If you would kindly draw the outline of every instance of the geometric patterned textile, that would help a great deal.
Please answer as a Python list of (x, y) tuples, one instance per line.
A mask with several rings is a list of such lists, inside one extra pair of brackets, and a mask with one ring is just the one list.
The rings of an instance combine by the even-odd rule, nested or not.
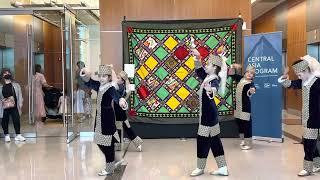
[[(201, 28), (197, 26), (190, 28), (179, 28), (179, 24), (188, 24), (188, 22), (178, 21), (176, 26), (169, 24), (152, 23), (142, 22), (139, 27), (139, 22), (134, 22), (130, 25), (130, 21), (123, 22), (123, 28), (125, 41), (124, 54), (124, 63), (135, 64), (135, 75), (131, 82), (135, 84), (137, 91), (131, 94), (130, 103), (131, 110), (136, 112), (136, 117), (147, 118), (153, 118), (170, 120), (175, 118), (184, 119), (192, 118), (198, 121), (199, 113), (199, 96), (196, 92), (200, 89), (201, 82), (195, 73), (194, 59), (190, 52), (190, 40), (192, 36), (195, 40), (196, 47), (202, 56), (202, 63), (204, 64), (208, 58), (208, 54), (217, 54), (224, 50), (226, 54), (228, 65), (239, 61), (239, 53), (241, 54), (238, 47), (239, 31), (237, 27), (241, 27), (238, 22), (243, 23), (238, 19), (234, 19), (221, 26), (221, 20), (217, 21), (218, 26), (211, 25), (211, 27)], [(218, 107), (220, 116), (229, 116), (233, 114), (235, 102), (235, 82), (229, 77), (227, 80), (227, 86), (225, 96), (217, 95), (214, 100)], [(190, 21), (190, 23), (196, 23), (196, 21)]]

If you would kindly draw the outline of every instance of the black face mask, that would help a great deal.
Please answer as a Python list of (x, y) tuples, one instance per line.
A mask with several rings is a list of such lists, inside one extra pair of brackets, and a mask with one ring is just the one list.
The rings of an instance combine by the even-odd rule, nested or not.
[(7, 74), (3, 76), (3, 78), (8, 80), (12, 78), (11, 74)]

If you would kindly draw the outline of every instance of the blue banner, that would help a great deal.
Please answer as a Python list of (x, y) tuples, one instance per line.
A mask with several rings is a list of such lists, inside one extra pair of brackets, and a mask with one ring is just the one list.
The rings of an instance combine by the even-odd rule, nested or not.
[(257, 34), (244, 37), (244, 69), (249, 65), (256, 67), (256, 75), (254, 81), (256, 88), (256, 94), (253, 95), (251, 99), (252, 113), (252, 132), (255, 139), (260, 139), (281, 140), (282, 142), (282, 106), (283, 101), (282, 92), (282, 86), (276, 80), (281, 76), (283, 68), (282, 53), (282, 32), (273, 32), (275, 33)]

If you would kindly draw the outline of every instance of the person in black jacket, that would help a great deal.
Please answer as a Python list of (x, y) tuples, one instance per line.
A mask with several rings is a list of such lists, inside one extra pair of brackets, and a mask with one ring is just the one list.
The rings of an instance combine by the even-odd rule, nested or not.
[[(250, 98), (256, 91), (253, 80), (255, 75), (255, 68), (252, 66), (248, 66), (244, 75), (244, 76), (236, 74), (231, 75), (231, 76), (238, 84), (237, 83), (236, 94), (236, 105), (234, 113), (235, 120), (236, 120), (238, 125), (240, 138), (242, 139), (241, 143), (240, 144), (240, 148), (243, 150), (248, 150), (252, 148), (252, 130), (251, 107), (251, 102)], [(237, 67), (238, 70), (240, 66), (241, 65), (235, 65), (235, 64), (230, 67), (232, 68)]]
[(109, 175), (113, 173), (115, 168), (122, 163), (122, 159), (116, 162), (115, 159), (115, 152), (114, 145), (116, 142), (120, 142), (120, 138), (116, 129), (114, 110), (112, 106), (112, 103), (118, 104), (122, 109), (126, 110), (128, 105), (124, 98), (122, 98), (117, 92), (112, 81), (112, 67), (109, 65), (100, 65), (98, 74), (99, 76), (99, 81), (92, 80), (90, 74), (85, 68), (80, 71), (80, 75), (85, 82), (85, 85), (94, 90), (98, 93), (97, 98), (97, 112), (95, 124), (94, 129), (94, 141), (98, 146), (104, 155), (106, 160), (106, 168), (101, 171), (98, 175), (101, 176)]
[(206, 64), (203, 68), (200, 61), (201, 58), (200, 53), (195, 49), (193, 49), (194, 57), (196, 58), (195, 63), (196, 69), (196, 73), (199, 78), (203, 80), (198, 95), (199, 95), (200, 107), (199, 124), (197, 136), (197, 168), (189, 176), (198, 176), (203, 174), (204, 172), (209, 151), (211, 150), (213, 154), (217, 164), (218, 170), (211, 172), (211, 176), (212, 175), (228, 176), (228, 171), (223, 146), (219, 135), (220, 133), (220, 128), (218, 118), (218, 110), (214, 100), (215, 95), (219, 92), (224, 93), (225, 87), (225, 82), (227, 75), (227, 66), (223, 58), (219, 56), (210, 55)]
[(283, 76), (281, 76), (278, 80), (284, 87), (289, 88), (298, 89), (302, 89), (302, 123), (304, 129), (303, 138), (303, 143), (305, 155), (304, 157), (303, 168), (298, 174), (298, 176), (308, 176), (315, 172), (320, 172), (320, 159), (319, 150), (317, 147), (317, 143), (320, 133), (320, 119), (319, 121), (320, 113), (320, 65), (318, 61), (308, 55), (307, 55), (293, 63), (292, 67), (295, 73), (299, 79), (295, 80), (289, 80), (288, 70), (285, 71)]
[[(121, 108), (118, 104), (114, 104), (114, 106), (117, 124), (119, 122), (123, 128), (124, 132), (128, 135), (128, 137), (133, 143), (139, 152), (143, 151), (142, 150), (142, 143), (143, 143), (142, 139), (138, 136), (136, 134), (133, 129), (132, 129), (129, 121), (127, 116), (127, 112)], [(117, 83), (118, 87), (117, 91), (122, 98), (128, 99), (130, 94), (129, 87), (129, 81), (127, 73), (125, 71), (121, 71), (118, 75), (118, 81)]]

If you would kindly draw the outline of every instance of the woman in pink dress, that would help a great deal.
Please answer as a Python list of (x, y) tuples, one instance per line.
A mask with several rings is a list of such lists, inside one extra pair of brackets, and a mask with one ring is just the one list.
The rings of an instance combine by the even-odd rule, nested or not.
[(46, 113), (44, 99), (44, 93), (42, 89), (44, 87), (52, 87), (48, 85), (44, 76), (41, 72), (41, 65), (36, 64), (35, 67), (35, 72), (33, 78), (33, 87), (35, 100), (34, 102), (34, 106), (35, 110), (34, 111), (34, 115), (38, 123), (42, 121), (43, 122), (45, 122), (46, 118)]

